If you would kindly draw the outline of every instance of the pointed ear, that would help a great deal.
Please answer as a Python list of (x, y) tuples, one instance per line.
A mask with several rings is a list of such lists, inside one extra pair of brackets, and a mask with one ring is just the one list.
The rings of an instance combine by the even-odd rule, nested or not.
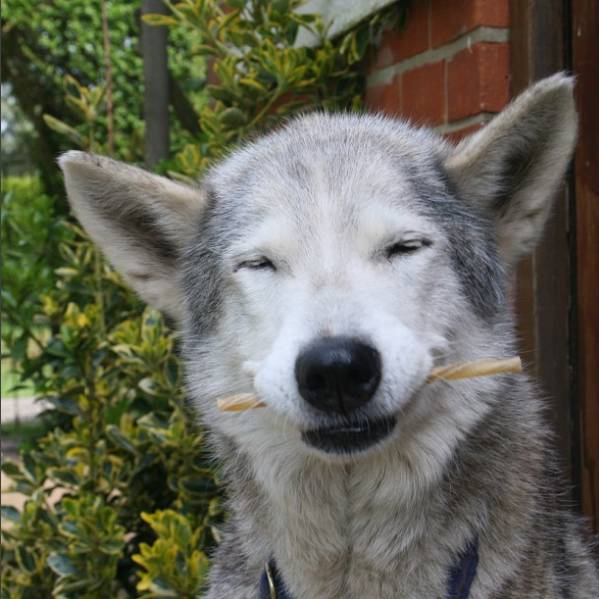
[(178, 278), (179, 260), (182, 252), (195, 233), (206, 203), (204, 192), (199, 188), (190, 187), (107, 158), (77, 151), (70, 151), (60, 157), (59, 164), (63, 171), (68, 198), (75, 214), (94, 242), (99, 246), (110, 261), (145, 301), (179, 321), (182, 316), (182, 301)]
[(577, 129), (577, 118), (573, 96), (573, 78), (558, 74), (541, 81), (527, 90), (483, 129), (462, 141), (453, 151), (446, 161), (445, 166), (461, 197), (491, 213), (496, 222), (498, 242), (506, 264), (512, 267), (519, 258), (533, 249), (540, 237), (551, 208), (552, 200), (565, 173), (573, 152)]

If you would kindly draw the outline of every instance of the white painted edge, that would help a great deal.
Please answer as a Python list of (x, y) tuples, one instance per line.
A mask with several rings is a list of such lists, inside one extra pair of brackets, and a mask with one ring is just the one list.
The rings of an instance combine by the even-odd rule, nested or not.
[[(350, 29), (364, 19), (398, 0), (307, 0), (297, 12), (302, 13), (318, 14), (322, 16), (324, 23), (329, 26), (327, 33), (330, 39)], [(300, 29), (295, 44), (297, 46), (314, 46), (318, 44), (318, 38), (305, 29)]]

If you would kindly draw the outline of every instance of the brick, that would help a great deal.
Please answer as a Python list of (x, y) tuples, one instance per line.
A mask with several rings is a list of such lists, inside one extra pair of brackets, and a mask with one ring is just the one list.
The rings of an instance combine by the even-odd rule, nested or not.
[(402, 83), (402, 115), (420, 124), (437, 125), (445, 122), (445, 61), (440, 62), (420, 67), (404, 73)]
[(405, 27), (399, 31), (388, 30), (383, 33), (381, 43), (370, 66), (371, 70), (387, 67), (429, 49), (429, 28), (430, 0), (419, 0), (412, 4), (406, 20)]
[(366, 91), (365, 103), (368, 108), (373, 111), (383, 112), (389, 115), (398, 115), (401, 111), (401, 75), (397, 75), (389, 84), (373, 86), (368, 87)]
[(476, 123), (478, 124), (471, 125), (450, 133), (446, 133), (444, 137), (453, 143), (456, 144), (464, 138), (473, 133), (481, 129), (485, 126), (485, 123)]
[(497, 27), (509, 27), (509, 0), (431, 0), (431, 47), (436, 48), (480, 26)]
[(483, 112), (498, 112), (509, 102), (509, 51), (507, 43), (479, 43), (461, 52), (454, 57), (447, 64), (448, 121), (450, 122)]

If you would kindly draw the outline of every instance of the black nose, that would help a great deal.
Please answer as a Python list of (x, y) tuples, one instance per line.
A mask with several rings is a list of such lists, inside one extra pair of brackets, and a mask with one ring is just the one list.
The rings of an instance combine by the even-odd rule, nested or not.
[(309, 403), (320, 410), (347, 414), (366, 404), (373, 396), (379, 384), (381, 376), (381, 362), (379, 353), (376, 349), (353, 338), (339, 336), (318, 339), (301, 352), (296, 361), (295, 374), (300, 394)]

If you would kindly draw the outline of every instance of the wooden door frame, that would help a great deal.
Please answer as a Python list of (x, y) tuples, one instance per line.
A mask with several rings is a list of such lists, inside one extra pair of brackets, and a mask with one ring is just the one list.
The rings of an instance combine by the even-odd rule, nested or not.
[(581, 136), (577, 148), (575, 165), (560, 193), (543, 239), (533, 255), (520, 266), (517, 274), (516, 299), (523, 358), (540, 381), (550, 403), (551, 414), (563, 463), (564, 473), (573, 483), (573, 499), (593, 520), (597, 532), (599, 505), (599, 356), (598, 351), (599, 267), (598, 174), (597, 119), (595, 106), (599, 105), (597, 88), (599, 52), (597, 44), (598, 14), (595, 0), (510, 0), (511, 20), (511, 75), (512, 95), (516, 95), (534, 81), (562, 70), (573, 71), (577, 76), (577, 99), (581, 122)]
[(578, 319), (577, 340), (578, 344), (577, 369), (581, 439), (580, 451), (581, 461), (581, 495), (583, 512), (592, 519), (594, 533), (599, 534), (599, 118), (597, 108), (599, 102), (599, 6), (596, 0), (572, 0), (572, 54), (573, 70), (577, 77), (577, 103), (580, 120), (580, 131), (575, 162), (574, 178), (576, 199), (577, 315)]

